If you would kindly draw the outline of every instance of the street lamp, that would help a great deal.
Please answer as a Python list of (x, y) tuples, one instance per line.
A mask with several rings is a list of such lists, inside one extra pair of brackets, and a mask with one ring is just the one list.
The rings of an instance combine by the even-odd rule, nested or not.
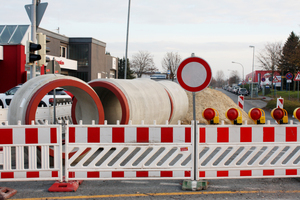
[(252, 84), (251, 89), (251, 99), (253, 96), (253, 89), (254, 75), (253, 76), (254, 68), (254, 64), (255, 50), (255, 46), (250, 46), (248, 47), (253, 48), (253, 57), (252, 72), (252, 79), (251, 86)]
[(242, 64), (237, 62), (232, 61), (232, 63), (238, 64), (242, 66), (242, 74), (243, 72), (242, 82), (243, 88), (244, 86), (244, 68)]
[(128, 47), (128, 43), (129, 27), (130, 11), (130, 7), (131, 1), (129, 0), (128, 5), (128, 13), (127, 24), (127, 28), (126, 43), (125, 58), (125, 64), (124, 75), (124, 79), (126, 79), (127, 75), (127, 57)]

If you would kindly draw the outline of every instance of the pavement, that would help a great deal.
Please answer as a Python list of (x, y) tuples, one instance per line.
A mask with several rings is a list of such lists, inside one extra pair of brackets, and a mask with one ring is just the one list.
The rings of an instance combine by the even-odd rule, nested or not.
[(246, 96), (245, 98), (245, 102), (246, 101), (251, 104), (255, 107), (260, 108), (265, 108), (267, 104), (270, 100), (273, 100), (273, 98), (265, 96), (259, 96), (251, 98), (250, 96)]

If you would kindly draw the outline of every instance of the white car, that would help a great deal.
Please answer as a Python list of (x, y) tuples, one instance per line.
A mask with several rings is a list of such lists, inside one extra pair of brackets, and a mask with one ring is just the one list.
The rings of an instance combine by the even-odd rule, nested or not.
[[(11, 101), (13, 97), (16, 92), (22, 85), (19, 85), (13, 88), (12, 88), (4, 93), (0, 93), (0, 107), (5, 108), (7, 108), (10, 104)], [(56, 93), (55, 97), (56, 101), (56, 104), (71, 102), (72, 102), (72, 98), (65, 92), (63, 88), (56, 88)], [(39, 105), (37, 106), (42, 107), (46, 107), (53, 106), (54, 102), (53, 94), (53, 90), (49, 92), (42, 98), (42, 99)]]

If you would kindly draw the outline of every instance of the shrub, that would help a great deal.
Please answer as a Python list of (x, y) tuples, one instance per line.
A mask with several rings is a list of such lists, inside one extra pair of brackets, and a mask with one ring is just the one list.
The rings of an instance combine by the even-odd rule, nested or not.
[[(291, 101), (285, 99), (284, 102), (284, 104), (283, 108), (289, 113), (287, 114), (291, 114), (292, 115), (295, 109), (299, 107), (300, 107), (300, 103), (299, 102)], [(267, 108), (272, 110), (272, 109), (276, 108), (277, 104), (277, 99), (276, 99), (269, 101), (266, 107), (267, 107)]]

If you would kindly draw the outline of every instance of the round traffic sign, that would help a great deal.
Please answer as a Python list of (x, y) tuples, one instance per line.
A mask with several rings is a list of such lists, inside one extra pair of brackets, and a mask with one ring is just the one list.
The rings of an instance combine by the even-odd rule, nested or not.
[(286, 76), (287, 79), (290, 80), (293, 78), (293, 74), (291, 73), (287, 73)]
[(264, 76), (261, 80), (263, 83), (265, 80)]
[(182, 61), (177, 70), (177, 79), (179, 84), (186, 90), (192, 92), (198, 92), (206, 88), (209, 84), (211, 80), (212, 76), (211, 68), (210, 67), (206, 61), (198, 57), (190, 57)]

